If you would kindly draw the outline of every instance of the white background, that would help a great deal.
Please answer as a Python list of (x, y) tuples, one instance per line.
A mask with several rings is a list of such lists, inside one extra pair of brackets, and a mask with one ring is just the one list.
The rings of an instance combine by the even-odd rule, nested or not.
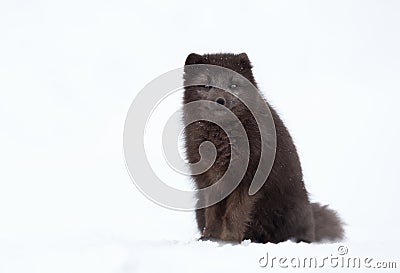
[[(215, 243), (195, 242), (198, 236), (193, 214), (168, 210), (149, 201), (133, 186), (125, 167), (122, 149), (122, 137), (125, 115), (135, 95), (152, 79), (165, 72), (182, 66), (188, 53), (246, 52), (253, 63), (255, 76), (260, 88), (285, 121), (298, 147), (304, 171), (306, 184), (312, 199), (330, 205), (339, 212), (346, 223), (347, 239), (344, 243), (354, 257), (363, 254), (388, 260), (399, 252), (399, 184), (400, 126), (399, 119), (400, 65), (400, 2), (396, 1), (139, 1), (17, 1), (0, 1), (0, 272), (99, 272), (216, 271), (220, 268), (251, 271), (264, 270), (258, 267), (258, 259), (268, 251), (289, 255), (335, 253), (336, 246), (302, 244), (219, 246)], [(191, 183), (182, 177), (179, 184)]]

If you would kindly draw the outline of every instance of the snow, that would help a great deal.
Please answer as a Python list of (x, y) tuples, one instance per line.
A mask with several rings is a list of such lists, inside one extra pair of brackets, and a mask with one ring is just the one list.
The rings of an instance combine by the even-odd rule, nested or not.
[[(0, 253), (3, 260), (0, 268), (2, 272), (63, 272), (164, 272), (198, 272), (226, 270), (253, 272), (263, 272), (271, 270), (291, 270), (295, 272), (309, 272), (310, 269), (319, 272), (331, 271), (335, 272), (343, 266), (347, 270), (359, 271), (366, 268), (377, 266), (377, 262), (390, 262), (395, 261), (398, 269), (398, 257), (394, 254), (398, 247), (394, 243), (384, 244), (371, 244), (365, 243), (351, 244), (346, 255), (339, 255), (338, 248), (347, 244), (330, 244), (310, 245), (303, 243), (298, 244), (287, 242), (276, 245), (268, 244), (250, 244), (246, 242), (239, 245), (235, 245), (212, 242), (205, 242), (178, 240), (139, 240), (133, 241), (122, 239), (91, 240), (79, 238), (71, 238), (55, 241), (45, 240), (45, 244), (38, 240), (26, 247), (17, 248), (12, 245), (3, 245)], [(356, 262), (354, 269), (352, 261), (347, 268), (347, 258), (360, 259), (360, 268)], [(379, 269), (390, 272), (397, 270), (392, 268)], [(310, 264), (311, 259), (317, 262)], [(342, 257), (346, 258), (343, 263)], [(285, 262), (282, 258), (287, 258)], [(365, 263), (366, 258), (369, 262)]]
[[(272, 269), (260, 267), (259, 260), (267, 253), (279, 257), (320, 257), (337, 255), (338, 246), (346, 246), (350, 252), (345, 256), (370, 257), (377, 261), (396, 261), (399, 269), (398, 209), (400, 134), (399, 114), (400, 66), (399, 3), (394, 1), (266, 1), (254, 3), (235, 1), (203, 1), (201, 6), (195, 3), (174, 1), (149, 1), (135, 3), (131, 1), (21, 1), (0, 1), (0, 236), (0, 272), (211, 272), (224, 270), (254, 272), (264, 272)], [(187, 55), (192, 52), (246, 52), (253, 63), (255, 76), (260, 88), (282, 116), (295, 139), (301, 157), (307, 187), (313, 200), (328, 204), (339, 212), (346, 223), (347, 240), (338, 244), (298, 244), (287, 242), (276, 245), (245, 242), (239, 245), (210, 242), (199, 242), (193, 213), (168, 210), (149, 201), (135, 188), (126, 170), (122, 152), (122, 133), (126, 113), (137, 92), (158, 75), (182, 66)], [(167, 164), (155, 158), (153, 168), (179, 188), (187, 187), (191, 182), (183, 177), (166, 170)], [(283, 268), (280, 270), (300, 272), (308, 269)], [(164, 108), (178, 107), (180, 102), (176, 100)], [(159, 141), (156, 132), (148, 141)], [(323, 268), (336, 273), (338, 268)]]

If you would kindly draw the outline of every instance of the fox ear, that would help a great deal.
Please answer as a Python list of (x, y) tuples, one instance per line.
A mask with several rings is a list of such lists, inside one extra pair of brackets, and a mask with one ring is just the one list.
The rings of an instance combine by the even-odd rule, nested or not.
[(190, 53), (186, 59), (185, 64), (185, 65), (202, 64), (203, 64), (203, 57), (200, 55), (195, 53), (191, 53), (191, 55)]
[(250, 62), (250, 61), (247, 54), (243, 52), (243, 53), (238, 54), (238, 56), (241, 61), (245, 61)]
[(251, 69), (252, 67), (251, 63), (247, 54), (246, 53), (242, 53), (237, 55), (239, 59), (240, 63), (243, 68)]

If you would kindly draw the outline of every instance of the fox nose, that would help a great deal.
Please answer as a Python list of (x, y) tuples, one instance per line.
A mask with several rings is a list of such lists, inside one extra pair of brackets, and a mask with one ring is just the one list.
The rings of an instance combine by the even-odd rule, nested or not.
[(216, 99), (216, 102), (221, 105), (224, 105), (225, 103), (225, 99), (220, 97)]

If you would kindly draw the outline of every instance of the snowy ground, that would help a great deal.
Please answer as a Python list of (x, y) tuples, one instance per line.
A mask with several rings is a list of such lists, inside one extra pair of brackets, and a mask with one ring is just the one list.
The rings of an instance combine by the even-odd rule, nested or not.
[[(0, 1), (0, 173), (0, 272), (212, 272), (221, 269), (251, 272), (272, 270), (268, 266), (261, 268), (266, 253), (278, 257), (369, 257), (377, 261), (395, 261), (400, 268), (398, 227), (400, 223), (398, 208), (400, 136), (399, 110), (398, 106), (400, 86), (400, 3), (395, 1), (260, 1), (255, 3), (236, 1), (181, 1), (147, 1), (141, 4), (130, 1), (20, 1)], [(346, 223), (347, 240), (339, 244), (306, 245), (288, 242), (277, 245), (244, 244), (235, 246), (208, 242), (196, 242), (197, 234), (193, 213), (167, 210), (149, 201), (134, 187), (125, 168), (122, 150), (122, 135), (125, 115), (135, 95), (148, 82), (162, 73), (181, 66), (189, 52), (243, 52), (247, 52), (254, 65), (254, 73), (261, 89), (281, 114), (296, 141), (304, 169), (306, 184), (313, 200), (328, 203), (339, 212)], [(189, 183), (186, 178), (162, 173), (177, 185)], [(337, 249), (342, 246), (347, 247), (349, 253), (340, 256)], [(153, 167), (163, 173), (163, 164), (156, 162)], [(290, 267), (280, 270), (300, 272), (307, 269), (294, 269)], [(334, 272), (337, 268), (324, 267)]]
[(308, 272), (312, 270), (318, 272), (336, 272), (340, 269), (362, 272), (366, 270), (378, 270), (384, 272), (397, 272), (399, 267), (398, 248), (397, 243), (352, 243), (309, 245), (304, 243), (298, 244), (287, 242), (276, 245), (268, 244), (253, 244), (245, 241), (240, 245), (222, 244), (214, 242), (202, 242), (178, 240), (173, 241), (163, 240), (155, 240), (131, 241), (124, 239), (105, 239), (91, 240), (87, 238), (72, 238), (52, 241), (48, 238), (43, 241), (37, 240), (23, 247), (12, 244), (3, 244), (0, 253), (3, 261), (0, 268), (1, 272), (119, 272), (202, 272), (224, 270), (230, 270), (234, 272), (247, 272), (280, 271)]

